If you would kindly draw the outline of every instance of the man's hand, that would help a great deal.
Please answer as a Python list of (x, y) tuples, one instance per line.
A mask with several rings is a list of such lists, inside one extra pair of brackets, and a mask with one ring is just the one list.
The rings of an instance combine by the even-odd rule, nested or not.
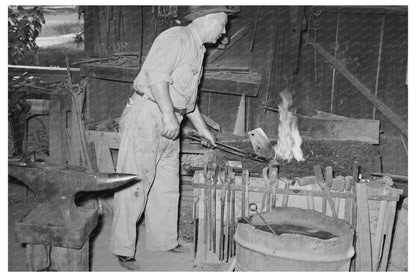
[(161, 135), (169, 139), (173, 140), (177, 138), (179, 134), (180, 126), (178, 121), (177, 118), (174, 113), (167, 113), (162, 115), (163, 130), (162, 131)]
[(216, 145), (215, 141), (216, 139), (210, 131), (206, 128), (203, 129), (199, 131), (199, 135), (201, 138), (202, 139), (201, 142), (202, 145), (209, 148), (213, 148), (217, 146)]

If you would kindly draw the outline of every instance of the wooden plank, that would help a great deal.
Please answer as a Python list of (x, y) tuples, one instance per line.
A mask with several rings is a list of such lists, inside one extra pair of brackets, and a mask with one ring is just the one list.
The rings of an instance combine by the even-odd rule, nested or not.
[[(345, 182), (345, 178), (341, 176), (337, 176), (335, 180), (332, 181), (339, 180), (339, 182), (333, 182), (333, 184), (331, 188), (333, 191), (337, 191), (340, 192), (344, 190)], [(339, 212), (340, 202), (340, 198), (338, 197), (337, 196), (334, 200), (335, 209), (338, 216), (340, 219)]]
[(27, 264), (27, 270), (30, 271), (89, 271), (89, 241), (88, 239), (80, 249), (63, 248), (59, 247), (53, 247), (37, 244), (26, 244)]
[(385, 234), (385, 238), (383, 248), (382, 258), (380, 264), (379, 271), (387, 271), (387, 267), (389, 259), (390, 253), (391, 243), (392, 237), (395, 218), (396, 212), (396, 201), (390, 201), (388, 204), (388, 211), (386, 215), (386, 221), (384, 233)]
[(66, 163), (68, 158), (66, 152), (68, 149), (68, 145), (66, 145), (66, 132), (65, 115), (62, 103), (59, 99), (50, 99), (49, 122), (49, 157), (48, 161), (52, 163), (61, 164)]
[(392, 178), (394, 180), (408, 182), (408, 176), (403, 175), (399, 175), (387, 173), (378, 173), (374, 172), (372, 173), (371, 174), (371, 175), (376, 176), (388, 176)]
[[(372, 256), (373, 264), (373, 271), (378, 271), (379, 262), (380, 260), (382, 251), (381, 250), (382, 248), (383, 234), (385, 222), (386, 212), (388, 202), (386, 201), (381, 201), (379, 208), (379, 211), (377, 221), (376, 229), (373, 243), (372, 244), (373, 249), (372, 250), (373, 258)], [(384, 190), (383, 195), (387, 194), (387, 190)]]
[(245, 95), (249, 97), (254, 97), (258, 95), (260, 87), (261, 80), (261, 76), (256, 73), (249, 73), (241, 74), (222, 71), (224, 72), (205, 72), (201, 80), (201, 85), (200, 90), (206, 92), (219, 93), (223, 94), (238, 95)]
[(238, 30), (233, 34), (230, 37), (230, 43), (227, 45), (225, 50), (216, 49), (210, 52), (210, 53), (207, 58), (207, 62), (210, 63), (214, 62), (216, 60), (224, 54), (235, 45), (238, 41), (249, 33), (249, 28), (248, 28), (252, 23), (250, 22), (245, 25)]
[(120, 145), (120, 137), (118, 132), (108, 132), (102, 131), (88, 130), (86, 133), (88, 141), (97, 142), (102, 141), (102, 143), (113, 149), (118, 149)]
[(89, 239), (84, 244), (80, 249), (76, 249), (56, 247), (51, 247), (51, 262), (50, 271), (89, 271)]
[[(277, 194), (299, 195), (304, 196), (324, 197), (328, 195), (325, 191), (310, 190), (281, 188), (276, 188), (275, 190)], [(391, 195), (379, 195), (373, 194), (375, 195), (368, 195), (368, 200), (381, 201), (385, 200), (390, 201), (398, 201), (401, 196), (393, 194)], [(356, 194), (349, 192), (341, 192), (329, 191), (330, 197), (336, 197), (348, 199), (354, 199)], [(250, 192), (254, 192), (263, 193), (267, 192), (267, 187), (255, 187), (255, 183), (250, 180), (249, 184), (253, 185), (247, 190)], [(203, 183), (192, 183), (193, 188), (203, 188), (205, 187)], [(241, 185), (236, 185), (236, 191), (241, 191)], [(224, 185), (219, 184), (216, 189), (222, 189)], [(248, 194), (246, 193), (246, 199)], [(247, 200), (246, 203), (250, 203)]]
[(49, 256), (50, 247), (45, 245), (35, 244), (26, 244), (26, 260), (27, 270), (30, 271), (46, 271), (50, 265), (50, 261)]
[(339, 71), (348, 80), (381, 112), (402, 132), (408, 137), (408, 127), (406, 122), (404, 121), (385, 104), (377, 97), (376, 97), (372, 91), (368, 88), (357, 78), (349, 71), (347, 70), (345, 66), (338, 61), (330, 54), (318, 43), (314, 42), (315, 43), (311, 43), (321, 55)]
[[(344, 220), (348, 221), (351, 225), (352, 223), (352, 217), (351, 219), (352, 213), (352, 200), (350, 199), (346, 199), (344, 213)], [(350, 192), (352, 188), (353, 181), (353, 177), (351, 176), (346, 176), (345, 179), (345, 190), (346, 192)]]
[(361, 182), (356, 184), (357, 196), (357, 207), (358, 229), (358, 238), (359, 242), (358, 245), (359, 251), (360, 271), (372, 271), (372, 258), (371, 237), (370, 230), (369, 213), (367, 195), (367, 184)]
[[(307, 197), (307, 205), (309, 210), (315, 210), (314, 200), (313, 196), (309, 195)], [(309, 190), (312, 190), (312, 185), (308, 185), (305, 187)]]
[[(259, 74), (252, 72), (234, 72), (230, 69), (228, 72), (227, 70), (221, 71), (211, 71), (207, 70), (205, 71), (201, 80), (200, 91), (236, 95), (244, 95), (254, 97), (258, 95), (261, 81), (261, 77)], [(134, 67), (103, 65), (83, 64), (81, 67), (81, 76), (113, 81), (128, 83), (132, 83), (139, 72), (138, 68)]]
[(379, 144), (379, 133), (380, 121), (376, 120), (360, 119), (352, 119), (313, 117), (298, 115), (298, 124), (299, 130), (303, 137), (311, 139), (322, 140), (352, 141), (357, 141), (374, 144)]

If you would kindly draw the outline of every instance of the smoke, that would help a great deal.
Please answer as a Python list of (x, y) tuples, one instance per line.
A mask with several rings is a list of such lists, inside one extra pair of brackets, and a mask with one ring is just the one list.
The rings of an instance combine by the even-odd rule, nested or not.
[(279, 110), (280, 123), (278, 129), (278, 143), (274, 146), (275, 154), (275, 159), (280, 159), (285, 160), (290, 162), (293, 158), (298, 161), (304, 161), (303, 155), (301, 147), (302, 141), (298, 128), (297, 123), (297, 118), (290, 109), (293, 102), (291, 94), (286, 90), (285, 90), (279, 94), (282, 100), (278, 106)]

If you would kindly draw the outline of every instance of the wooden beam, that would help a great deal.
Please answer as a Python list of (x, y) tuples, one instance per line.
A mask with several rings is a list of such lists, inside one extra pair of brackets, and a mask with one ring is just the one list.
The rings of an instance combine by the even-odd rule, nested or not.
[[(236, 68), (236, 73), (232, 68), (228, 68), (228, 70), (220, 71), (216, 70), (210, 71), (209, 68), (204, 73), (201, 82), (200, 90), (202, 91), (225, 94), (238, 95), (244, 95), (252, 97), (257, 96), (260, 88), (261, 79), (260, 75), (254, 72), (241, 72), (241, 68)], [(135, 67), (131, 67), (107, 65), (85, 64), (81, 64), (81, 76), (113, 81), (128, 83), (132, 83), (139, 72), (139, 69)]]
[(250, 22), (238, 30), (233, 34), (231, 35), (230, 42), (227, 46), (225, 50), (222, 50), (216, 49), (211, 52), (207, 58), (208, 63), (212, 63), (234, 46), (239, 40), (249, 33), (248, 28), (252, 23)]
[(319, 43), (311, 42), (311, 45), (315, 47), (317, 51), (343, 75), (348, 80), (371, 102), (376, 106), (378, 110), (382, 112), (397, 128), (407, 136), (408, 136), (408, 127), (406, 122), (405, 122), (385, 104), (377, 97), (373, 93), (369, 88), (368, 88), (357, 78), (342, 64), (338, 61), (322, 47)]
[(250, 97), (254, 97), (258, 95), (260, 87), (261, 79), (260, 75), (255, 73), (241, 74), (237, 74), (229, 72), (205, 72), (201, 81), (200, 91), (243, 96), (244, 95)]
[(379, 128), (380, 122), (377, 120), (357, 119), (347, 118), (346, 119), (338, 118), (312, 117), (297, 115), (298, 119), (298, 125), (301, 136), (305, 138), (320, 140), (357, 141), (374, 144), (379, 144)]

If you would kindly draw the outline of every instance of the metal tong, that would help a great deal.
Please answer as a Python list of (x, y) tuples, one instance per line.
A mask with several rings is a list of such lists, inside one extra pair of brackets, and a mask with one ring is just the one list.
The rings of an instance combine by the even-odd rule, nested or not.
[[(216, 141), (216, 148), (222, 151), (242, 157), (243, 157), (259, 162), (269, 162), (269, 160), (263, 157), (253, 153), (249, 153), (242, 150), (238, 148), (230, 146), (226, 144)], [(204, 139), (197, 134), (196, 130), (195, 130), (188, 128), (184, 128), (183, 131), (184, 136), (187, 138), (200, 142)]]

